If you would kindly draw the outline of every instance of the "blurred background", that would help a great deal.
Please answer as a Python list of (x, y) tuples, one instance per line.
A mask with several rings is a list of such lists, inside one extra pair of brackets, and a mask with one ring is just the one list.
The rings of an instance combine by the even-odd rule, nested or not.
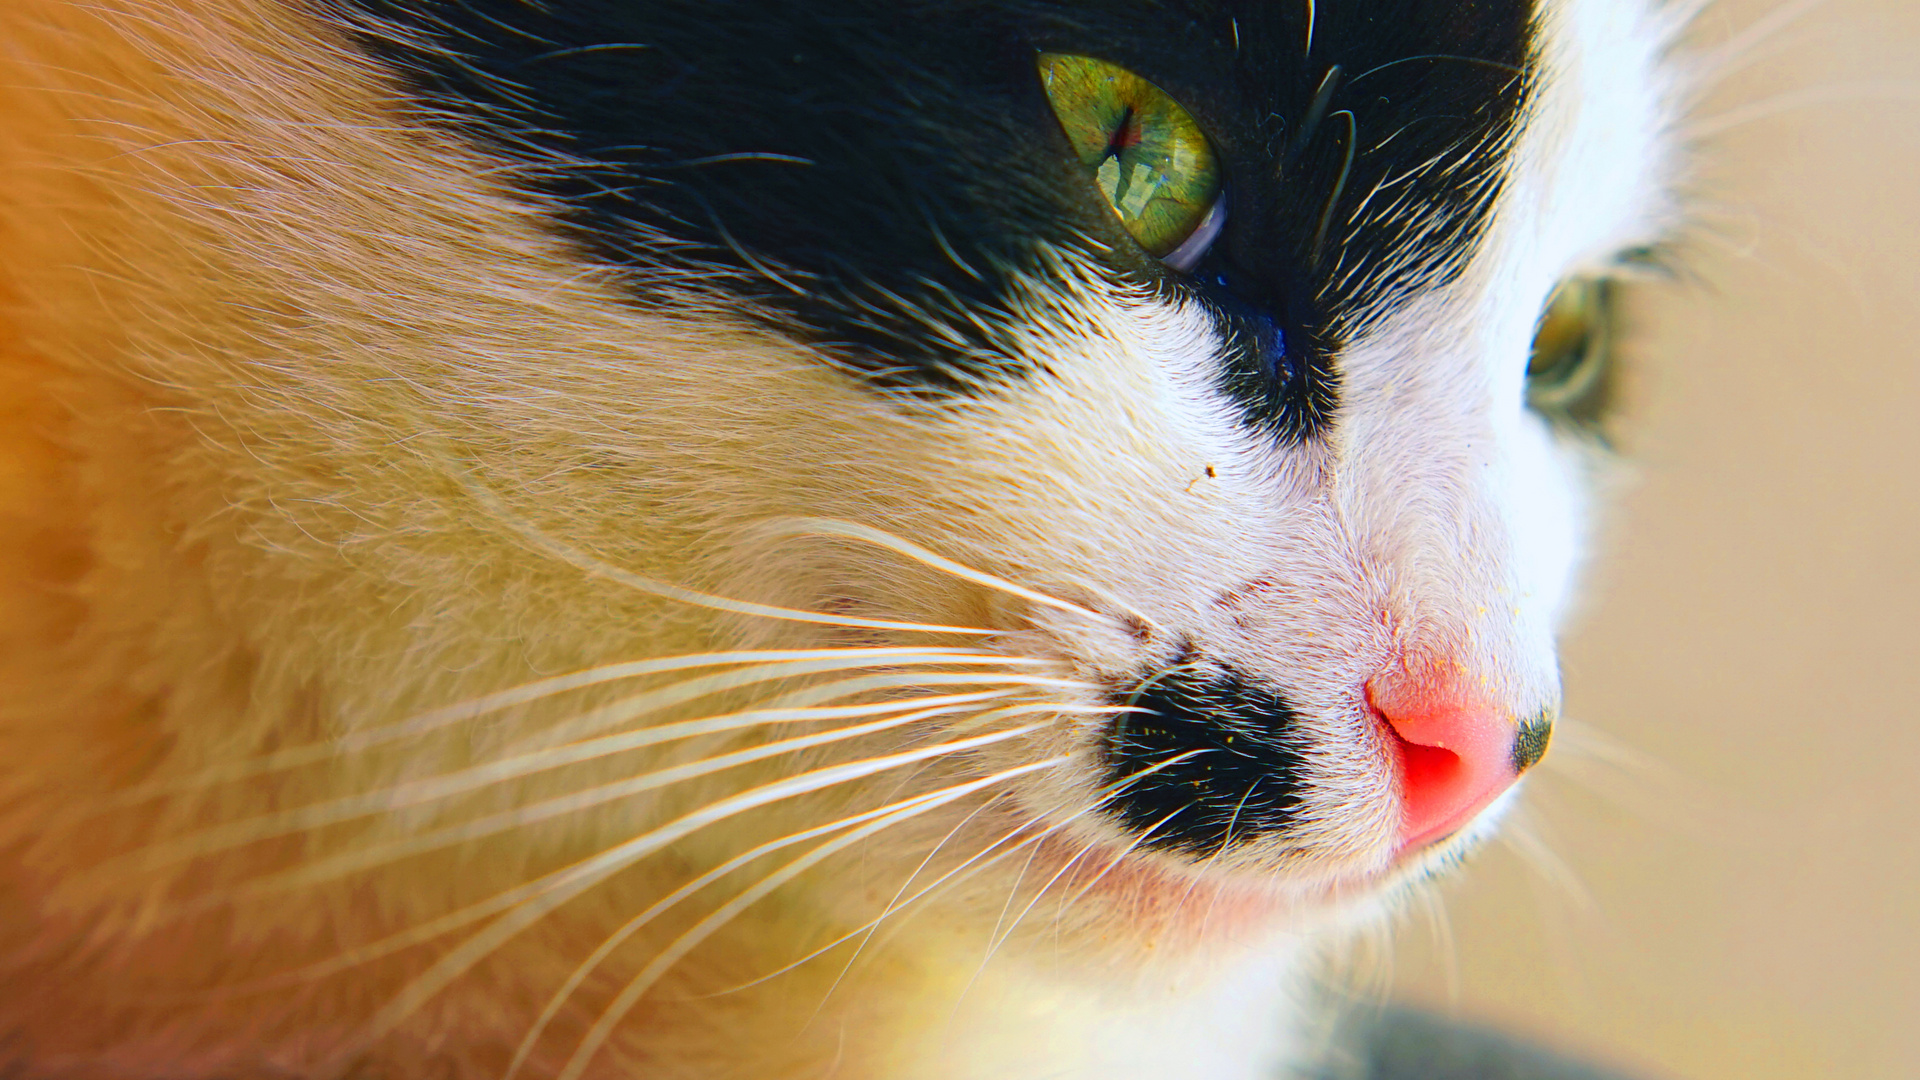
[(1408, 913), (1389, 974), (1394, 995), (1538, 1038), (1653, 1079), (1920, 1078), (1920, 480), (1920, 4), (1912, 0), (1717, 0), (1693, 34), (1698, 49), (1773, 27), (1695, 111), (1700, 224), (1683, 251), (1690, 278), (1629, 293), (1629, 391), (1619, 434), (1627, 472), (1589, 577), (1589, 602), (1565, 642), (1567, 733), (1533, 780), (1514, 841), (1490, 849), (1442, 895), (1443, 910)]

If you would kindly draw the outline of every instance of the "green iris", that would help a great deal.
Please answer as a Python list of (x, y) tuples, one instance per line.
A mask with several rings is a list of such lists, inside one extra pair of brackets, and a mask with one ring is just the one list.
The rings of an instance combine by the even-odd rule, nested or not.
[(1527, 398), (1536, 410), (1589, 425), (1596, 424), (1607, 410), (1612, 389), (1611, 366), (1615, 317), (1615, 287), (1606, 279), (1583, 277), (1564, 281), (1553, 293), (1537, 327), (1527, 373)]
[(1156, 258), (1169, 255), (1194, 233), (1218, 197), (1221, 185), (1220, 171), (1209, 142), (1190, 113), (1159, 88), (1122, 67), (1087, 57), (1043, 52), (1037, 62), (1051, 104), (1075, 152), (1134, 239)]

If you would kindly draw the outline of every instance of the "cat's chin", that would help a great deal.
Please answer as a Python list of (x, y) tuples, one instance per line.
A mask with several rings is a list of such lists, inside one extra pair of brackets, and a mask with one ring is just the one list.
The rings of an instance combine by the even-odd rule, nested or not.
[(1054, 880), (1053, 890), (1067, 896), (1107, 945), (1129, 945), (1156, 953), (1213, 949), (1257, 942), (1279, 934), (1314, 932), (1369, 912), (1415, 870), (1398, 862), (1377, 869), (1329, 868), (1311, 876), (1209, 867), (1205, 861), (1190, 863), (1067, 836), (1051, 835), (1038, 840), (1027, 875), (1042, 881)]
[(1310, 934), (1376, 921), (1411, 887), (1460, 863), (1493, 832), (1506, 798), (1444, 833), (1410, 840), (1394, 852), (1371, 862), (1330, 859), (1273, 870), (1220, 866), (1217, 861), (1186, 859), (1058, 833), (1039, 837), (1024, 874), (1031, 879), (1050, 882), (1050, 888), (1082, 911), (1082, 922), (1095, 927), (1102, 945), (1166, 957), (1252, 945), (1283, 935)]

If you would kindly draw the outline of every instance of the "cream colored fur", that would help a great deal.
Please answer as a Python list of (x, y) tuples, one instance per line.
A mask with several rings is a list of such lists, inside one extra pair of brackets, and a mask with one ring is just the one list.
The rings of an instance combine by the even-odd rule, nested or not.
[[(519, 1074), (709, 1078), (1255, 1077), (1282, 1059), (1303, 962), (1423, 867), (1394, 859), (1398, 804), (1379, 729), (1355, 688), (1383, 666), (1463, 661), (1515, 718), (1558, 700), (1552, 637), (1581, 545), (1581, 460), (1519, 406), (1537, 306), (1559, 278), (1666, 228), (1667, 24), (1619, 0), (1550, 4), (1546, 66), (1491, 233), (1460, 279), (1367, 326), (1345, 362), (1348, 410), (1327, 450), (1275, 456), (1240, 428), (1205, 379), (1206, 321), (1116, 288), (1067, 258), (1029, 270), (1031, 319), (1004, 333), (1061, 375), (955, 405), (894, 400), (862, 389), (802, 348), (697, 302), (648, 311), (559, 241), (503, 163), (400, 117), (379, 71), (295, 6), (263, 0), (12, 0), (0, 9), (0, 795), (0, 1058), (26, 1080), (269, 1076), (499, 1077), (573, 969), (637, 913), (755, 846), (861, 814), (841, 829), (776, 847), (638, 927), (546, 1022)], [(1143, 852), (1086, 808), (1100, 791), (1088, 748), (1114, 677), (1172, 653), (1171, 628), (1202, 635), (1235, 662), (1297, 689), (1314, 744), (1307, 833), (1196, 866)], [(900, 713), (767, 721), (678, 742), (593, 743), (574, 761), (526, 756), (757, 707), (825, 680), (892, 677), (895, 696), (1010, 695), (672, 784), (548, 805), (661, 770)], [(914, 654), (789, 660), (781, 681), (747, 685), (742, 663), (606, 681), (486, 710), (459, 704), (571, 671), (714, 651), (885, 648)], [(737, 797), (758, 805), (648, 848), (603, 877), (545, 877)], [(763, 786), (913, 753), (924, 758), (778, 801)], [(694, 678), (732, 674), (739, 685), (710, 697), (592, 712)], [(826, 615), (810, 623), (686, 601), (648, 583)], [(832, 619), (980, 627), (987, 635), (835, 624)], [(937, 569), (950, 558), (1023, 591)], [(628, 1003), (622, 988), (684, 950)], [(883, 701), (844, 686), (820, 705)], [(768, 877), (823, 842), (816, 865)]]

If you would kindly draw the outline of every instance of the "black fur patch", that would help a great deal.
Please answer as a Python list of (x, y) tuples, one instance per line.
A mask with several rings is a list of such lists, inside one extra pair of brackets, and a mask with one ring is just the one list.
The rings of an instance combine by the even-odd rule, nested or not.
[[(348, 5), (366, 43), (475, 136), (519, 155), (577, 162), (545, 174), (589, 250), (633, 272), (633, 288), (649, 294), (663, 275), (755, 301), (776, 322), (883, 385), (948, 391), (1033, 373), (997, 329), (1015, 319), (1007, 267), (1045, 275), (1039, 245), (1077, 250), (1115, 277), (1198, 299), (1216, 311), (1230, 343), (1219, 378), (1252, 423), (1291, 441), (1311, 436), (1336, 410), (1338, 354), (1345, 337), (1416, 288), (1447, 276), (1483, 225), (1525, 83), (1534, 0), (481, 0), (315, 0)], [(1229, 215), (1223, 236), (1192, 274), (1173, 273), (1134, 244), (1073, 159), (1034, 71), (1039, 49), (1096, 56), (1127, 66), (1177, 97), (1199, 120), (1225, 161)], [(368, 15), (398, 27), (411, 45), (364, 22)]]
[(1175, 669), (1131, 696), (1125, 703), (1144, 711), (1119, 714), (1103, 745), (1106, 779), (1113, 792), (1103, 809), (1125, 826), (1145, 836), (1141, 846), (1205, 857), (1237, 842), (1278, 832), (1290, 824), (1299, 804), (1303, 758), (1294, 741), (1295, 713), (1278, 694), (1250, 683), (1228, 668)]

